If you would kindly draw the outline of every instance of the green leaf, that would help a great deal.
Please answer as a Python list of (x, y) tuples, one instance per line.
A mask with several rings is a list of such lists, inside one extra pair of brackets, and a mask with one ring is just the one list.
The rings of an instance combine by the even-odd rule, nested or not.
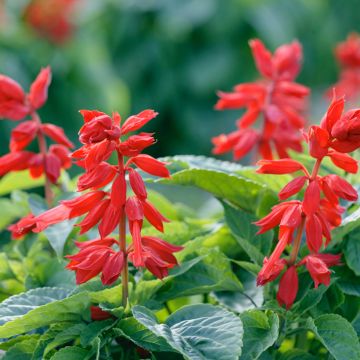
[(256, 285), (256, 277), (252, 274), (246, 271), (237, 272), (239, 278), (243, 285), (243, 290), (239, 291), (228, 291), (218, 292), (212, 293), (215, 297), (219, 302), (219, 303), (236, 312), (241, 313), (247, 310), (262, 306), (262, 304), (264, 299), (263, 294), (263, 288)]
[(244, 330), (242, 354), (239, 360), (255, 360), (267, 349), (274, 344), (278, 337), (279, 333), (279, 319), (275, 312), (270, 311), (264, 312), (257, 310), (251, 310), (241, 314), (240, 317), (243, 323)]
[(0, 195), (4, 195), (9, 193), (15, 190), (22, 190), (29, 189), (37, 187), (44, 185), (44, 175), (36, 179), (31, 178), (28, 169), (23, 171), (13, 172), (7, 174), (1, 179), (0, 184)]
[(341, 225), (333, 230), (332, 233), (332, 245), (334, 245), (338, 243), (343, 240), (344, 237), (349, 233), (355, 229), (360, 226), (360, 206), (357, 210), (343, 219)]
[(226, 221), (229, 227), (239, 244), (251, 259), (257, 264), (261, 266), (264, 258), (269, 252), (272, 244), (273, 234), (273, 230), (260, 235), (255, 235), (259, 229), (254, 223), (257, 219), (252, 215), (240, 209), (238, 209), (222, 201), (224, 208)]
[(156, 180), (159, 182), (167, 184), (188, 185), (195, 186), (212, 194), (221, 199), (225, 199), (235, 205), (245, 210), (255, 213), (261, 202), (262, 198), (265, 194), (272, 194), (274, 201), (276, 200), (276, 194), (265, 185), (249, 179), (235, 172), (242, 169), (239, 165), (227, 163), (212, 159), (208, 159), (204, 157), (192, 157), (187, 156), (183, 157), (164, 158), (174, 164), (169, 168), (173, 171), (171, 178)]
[(360, 359), (360, 343), (355, 330), (347, 320), (339, 315), (335, 314), (327, 314), (319, 316), (315, 319), (309, 318), (307, 324), (310, 330), (313, 331), (317, 338), (331, 354), (336, 360)]
[(32, 337), (19, 342), (10, 348), (6, 353), (1, 359), (4, 360), (31, 360), (32, 358), (33, 352), (36, 347), (38, 341), (37, 337)]
[(47, 326), (58, 321), (67, 321), (76, 320), (80, 318), (83, 311), (88, 307), (90, 302), (88, 294), (84, 292), (69, 297), (65, 297), (69, 294), (69, 289), (53, 288), (41, 288), (31, 290), (25, 293), (11, 297), (0, 304), (0, 323), (3, 323), (0, 327), (0, 338), (6, 338), (27, 332), (40, 327)]
[(240, 356), (242, 345), (243, 327), (240, 319), (233, 314), (219, 307), (207, 304), (198, 304), (184, 307), (169, 316), (164, 324), (159, 324), (155, 315), (149, 310), (142, 306), (135, 306), (132, 311), (135, 318), (142, 324), (157, 336), (164, 338), (172, 348), (181, 353), (185, 358), (193, 360), (236, 360)]
[(183, 262), (179, 267), (174, 269), (169, 277), (163, 280), (163, 285), (155, 294), (154, 299), (160, 302), (162, 302), (179, 297), (207, 293), (211, 291), (238, 291), (243, 289), (242, 285), (232, 270), (230, 262), (218, 249), (212, 249), (200, 248), (198, 252), (199, 258), (191, 258), (187, 261)]
[(280, 360), (316, 360), (319, 359), (305, 351), (300, 349), (291, 349), (282, 354), (281, 355), (279, 359)]
[(0, 219), (0, 230), (4, 229), (6, 227), (10, 224), (17, 218), (19, 218), (25, 215), (26, 215), (26, 209), (25, 209), (21, 206), (19, 204), (15, 204), (11, 199), (3, 198), (0, 201), (1, 216)]
[(114, 320), (112, 319), (107, 319), (109, 320), (100, 321), (96, 321), (91, 323), (84, 328), (81, 333), (80, 338), (81, 345), (85, 347), (89, 345), (92, 341), (100, 335), (106, 330), (110, 329), (114, 324)]
[(172, 347), (167, 344), (166, 340), (162, 337), (156, 335), (132, 317), (127, 318), (123, 319), (118, 323), (117, 328), (112, 329), (116, 335), (125, 337), (139, 346), (150, 351), (161, 352), (169, 352), (174, 351)]
[(360, 234), (359, 230), (350, 234), (345, 246), (344, 251), (346, 262), (350, 269), (354, 271), (354, 273), (358, 276), (360, 276), (360, 242), (359, 240)]
[(89, 354), (88, 350), (81, 348), (77, 346), (67, 346), (69, 347), (62, 348), (51, 357), (51, 360), (83, 360), (88, 359)]

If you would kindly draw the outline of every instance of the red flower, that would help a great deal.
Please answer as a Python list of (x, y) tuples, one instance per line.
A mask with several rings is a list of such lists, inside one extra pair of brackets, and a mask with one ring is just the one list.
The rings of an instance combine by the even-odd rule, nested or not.
[(34, 215), (30, 213), (30, 214), (25, 217), (21, 219), (16, 223), (9, 226), (7, 230), (11, 231), (11, 235), (13, 239), (17, 239), (21, 238), (32, 231), (35, 227), (36, 225), (33, 219), (34, 219)]
[(54, 43), (61, 44), (67, 41), (71, 36), (73, 32), (73, 26), (69, 19), (74, 11), (74, 7), (77, 2), (76, 0), (32, 0), (25, 10), (24, 18), (27, 23), (41, 36), (48, 39)]
[(324, 254), (319, 254), (315, 255), (311, 255), (307, 256), (301, 261), (299, 265), (305, 264), (305, 265), (309, 272), (314, 282), (315, 288), (317, 288), (319, 284), (323, 284), (327, 287), (330, 283), (330, 277), (331, 271), (327, 268), (330, 266), (339, 265), (340, 255)]
[[(255, 83), (247, 83), (234, 86), (234, 92), (228, 93), (218, 92), (219, 99), (215, 107), (217, 110), (246, 108), (246, 112), (237, 122), (237, 130), (227, 135), (223, 134), (212, 139), (214, 146), (213, 153), (218, 154), (233, 151), (235, 160), (247, 155), (256, 145), (263, 158), (271, 159), (275, 150), (280, 158), (288, 157), (288, 150), (301, 151), (301, 137), (298, 132), (304, 125), (305, 121), (302, 114), (306, 106), (305, 99), (309, 93), (309, 89), (293, 81), (300, 71), (302, 56), (301, 45), (296, 41), (290, 44), (279, 47), (272, 56), (259, 39), (250, 41), (250, 45), (257, 68), (261, 75), (265, 78)], [(261, 132), (250, 128), (257, 120), (261, 114), (265, 121)]]
[(290, 266), (286, 271), (282, 277), (279, 283), (279, 287), (277, 295), (277, 299), (280, 306), (285, 305), (286, 309), (289, 309), (295, 301), (298, 290), (298, 276), (297, 271), (295, 266)]

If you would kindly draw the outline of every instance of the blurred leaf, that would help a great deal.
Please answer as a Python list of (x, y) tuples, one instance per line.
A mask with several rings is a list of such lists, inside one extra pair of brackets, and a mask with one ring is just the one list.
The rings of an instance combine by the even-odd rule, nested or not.
[(11, 347), (2, 358), (4, 360), (31, 360), (32, 358), (33, 353), (38, 341), (37, 337), (33, 336), (33, 337), (25, 339)]
[(299, 349), (291, 349), (280, 355), (279, 360), (316, 360), (319, 359), (310, 354), (306, 351)]
[(170, 346), (179, 352), (185, 357), (194, 360), (215, 360), (219, 359), (226, 360), (237, 360), (241, 353), (243, 329), (241, 321), (237, 316), (219, 307), (207, 304), (199, 304), (184, 307), (169, 316), (164, 324), (159, 324), (155, 315), (145, 307), (141, 306), (136, 306), (132, 309), (135, 319), (142, 324), (157, 336), (164, 338)]
[(4, 195), (9, 193), (15, 190), (22, 190), (29, 189), (41, 186), (44, 184), (44, 175), (36, 179), (31, 178), (28, 169), (23, 171), (12, 172), (5, 175), (0, 181), (0, 195)]
[(360, 208), (357, 209), (357, 210), (343, 219), (341, 225), (333, 230), (332, 233), (332, 245), (334, 245), (342, 241), (345, 236), (346, 235), (355, 229), (359, 226), (360, 226)]
[(313, 331), (317, 338), (331, 354), (336, 360), (360, 359), (360, 345), (359, 340), (355, 331), (351, 324), (344, 318), (336, 314), (325, 314), (327, 315), (322, 315), (315, 319), (309, 318), (307, 324), (309, 330)]
[[(360, 235), (360, 231), (353, 231), (355, 232), (351, 232), (344, 248), (344, 253), (346, 261), (346, 262), (350, 269), (354, 271), (354, 273), (358, 276), (360, 276), (360, 243), (359, 239)], [(360, 223), (360, 218), (359, 221)]]

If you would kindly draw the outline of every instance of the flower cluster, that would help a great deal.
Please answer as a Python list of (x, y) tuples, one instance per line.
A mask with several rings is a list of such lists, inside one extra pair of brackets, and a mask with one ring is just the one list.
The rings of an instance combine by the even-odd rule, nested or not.
[[(16, 121), (22, 120), (29, 116), (31, 120), (26, 120), (22, 122), (12, 130), (10, 142), (10, 152), (0, 158), (0, 176), (7, 174), (8, 172), (29, 169), (31, 176), (35, 179), (45, 173), (46, 179), (52, 183), (56, 183), (60, 175), (61, 168), (68, 169), (71, 165), (71, 161), (69, 157), (69, 149), (74, 146), (64, 133), (63, 129), (55, 125), (47, 123), (41, 123), (40, 118), (36, 111), (44, 105), (47, 99), (48, 93), (48, 88), (51, 81), (51, 69), (48, 67), (41, 70), (39, 74), (31, 86), (27, 95), (19, 84), (7, 76), (0, 75), (0, 117)], [(37, 139), (40, 153), (24, 150), (34, 139)], [(46, 143), (45, 136), (49, 137), (55, 144), (51, 145), (48, 150)]]
[[(339, 81), (333, 86), (336, 90), (337, 93), (346, 95), (347, 99), (352, 100), (358, 100), (360, 93), (360, 35), (356, 33), (351, 33), (346, 40), (338, 45), (335, 50), (335, 55), (340, 66), (340, 70)], [(328, 96), (331, 96), (332, 89), (328, 89)]]
[(31, 26), (39, 35), (57, 44), (61, 44), (67, 41), (71, 36), (73, 32), (73, 25), (70, 19), (76, 3), (80, 1), (77, 0), (32, 0), (26, 8), (24, 14), (24, 18), (27, 24)]
[[(288, 157), (288, 150), (301, 151), (301, 137), (299, 130), (303, 128), (305, 121), (302, 115), (306, 107), (306, 99), (309, 94), (308, 88), (293, 81), (300, 71), (302, 58), (302, 46), (297, 42), (280, 46), (272, 56), (259, 39), (250, 41), (250, 45), (257, 68), (263, 78), (255, 82), (240, 84), (234, 87), (234, 92), (229, 93), (219, 92), (219, 99), (216, 105), (217, 110), (246, 108), (246, 112), (237, 122), (237, 130), (227, 135), (222, 134), (212, 139), (214, 145), (213, 154), (221, 154), (232, 151), (236, 160), (243, 157), (255, 147), (263, 159), (272, 159), (275, 151), (280, 158)], [(251, 126), (258, 120), (261, 115), (263, 120), (262, 129), (255, 129)]]
[[(357, 191), (343, 178), (334, 174), (322, 176), (318, 174), (322, 160), (328, 156), (337, 167), (351, 173), (356, 173), (358, 169), (357, 161), (347, 154), (360, 147), (360, 109), (351, 110), (342, 115), (345, 100), (334, 98), (322, 121), (320, 126), (311, 126), (305, 136), (309, 149), (310, 154), (316, 161), (311, 174), (300, 162), (291, 159), (269, 160), (262, 160), (258, 162), (259, 168), (256, 172), (264, 174), (288, 174), (300, 172), (298, 176), (288, 183), (279, 193), (279, 200), (285, 200), (298, 193), (305, 187), (303, 200), (291, 200), (285, 201), (273, 207), (271, 213), (255, 223), (260, 227), (259, 233), (263, 233), (279, 225), (279, 240), (273, 252), (269, 258), (265, 258), (263, 266), (257, 278), (258, 285), (263, 285), (276, 279), (282, 272), (286, 268), (281, 277), (277, 298), (280, 305), (285, 304), (287, 308), (291, 307), (296, 297), (298, 288), (298, 281), (297, 268), (305, 265), (313, 280), (316, 288), (320, 284), (330, 285), (330, 272), (329, 267), (339, 264), (341, 255), (323, 254), (318, 252), (327, 246), (331, 240), (331, 230), (341, 224), (341, 215), (344, 209), (340, 204), (340, 199), (351, 201), (356, 201), (358, 197)], [(306, 236), (306, 244), (310, 253), (301, 260), (297, 259), (304, 228)], [(281, 258), (286, 247), (292, 243), (292, 250), (289, 259)]]
[[(12, 227), (13, 236), (20, 236), (31, 231), (39, 232), (56, 223), (86, 215), (78, 225), (81, 235), (98, 224), (100, 238), (84, 242), (76, 242), (79, 253), (67, 257), (71, 260), (66, 268), (76, 272), (76, 279), (78, 284), (85, 282), (101, 273), (101, 279), (104, 284), (111, 284), (118, 278), (129, 258), (135, 267), (145, 267), (157, 277), (162, 278), (168, 274), (168, 269), (176, 265), (177, 261), (173, 253), (181, 250), (182, 247), (171, 245), (159, 238), (140, 235), (144, 219), (159, 231), (164, 232), (163, 223), (168, 221), (154, 206), (148, 199), (144, 181), (136, 168), (154, 176), (169, 177), (169, 173), (164, 163), (150, 156), (140, 153), (156, 141), (150, 133), (142, 133), (130, 136), (124, 141), (122, 137), (133, 131), (138, 130), (158, 114), (152, 110), (146, 110), (127, 119), (121, 126), (121, 117), (116, 112), (112, 117), (100, 111), (83, 110), (81, 113), (84, 119), (84, 124), (79, 133), (79, 138), (83, 146), (70, 155), (86, 171), (78, 180), (78, 191), (85, 193), (73, 199), (61, 201), (59, 205), (35, 217), (30, 216), (21, 220)], [(126, 247), (126, 218), (133, 243)], [(107, 161), (113, 153), (117, 153), (118, 165), (112, 165)], [(119, 226), (119, 240), (109, 236)], [(127, 196), (127, 176), (133, 195)]]

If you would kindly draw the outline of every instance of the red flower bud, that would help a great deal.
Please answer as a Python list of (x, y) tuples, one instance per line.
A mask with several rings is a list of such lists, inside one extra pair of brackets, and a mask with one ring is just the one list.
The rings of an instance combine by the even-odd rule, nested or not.
[(286, 271), (282, 277), (279, 283), (279, 287), (277, 295), (277, 299), (280, 306), (285, 305), (288, 310), (295, 301), (298, 290), (298, 276), (297, 271), (295, 266), (290, 266)]
[(46, 67), (41, 70), (37, 77), (32, 84), (30, 88), (29, 99), (31, 105), (34, 110), (38, 109), (44, 105), (47, 99), (48, 95), (48, 88), (50, 84), (51, 80), (51, 71), (50, 67)]

